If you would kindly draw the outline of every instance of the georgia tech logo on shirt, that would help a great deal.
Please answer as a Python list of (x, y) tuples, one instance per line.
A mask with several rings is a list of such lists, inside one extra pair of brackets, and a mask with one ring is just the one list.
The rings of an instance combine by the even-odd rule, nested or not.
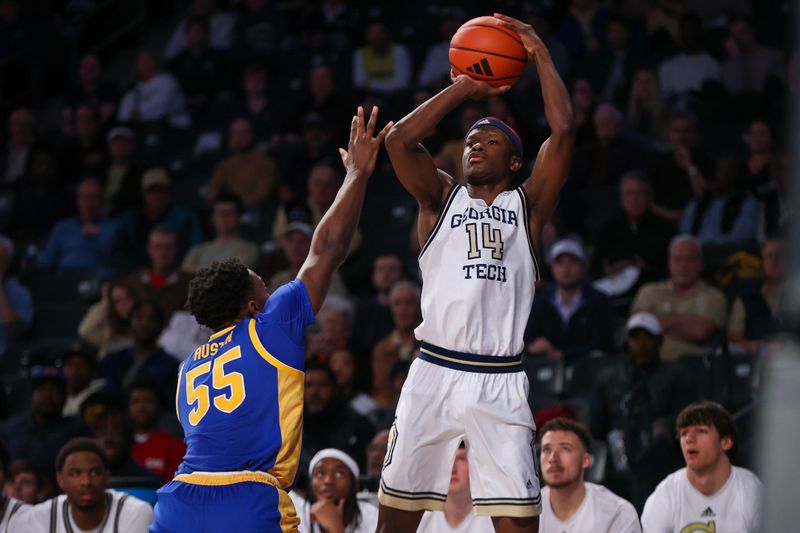
[(680, 533), (716, 533), (715, 521), (712, 520), (706, 523), (696, 522), (687, 525), (683, 527), (680, 531)]

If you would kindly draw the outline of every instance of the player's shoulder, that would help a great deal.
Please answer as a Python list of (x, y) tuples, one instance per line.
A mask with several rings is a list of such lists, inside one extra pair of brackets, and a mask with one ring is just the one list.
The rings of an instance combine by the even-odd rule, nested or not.
[(60, 509), (66, 499), (66, 495), (59, 495), (35, 505), (24, 505), (11, 517), (8, 527), (8, 531), (26, 531), (35, 532), (41, 530), (38, 528), (49, 528), (53, 507)]
[(745, 490), (750, 490), (759, 492), (763, 489), (763, 485), (759, 478), (751, 471), (741, 467), (733, 466), (732, 471), (737, 481), (737, 484)]
[(665, 504), (669, 501), (672, 501), (673, 497), (680, 492), (685, 485), (689, 483), (686, 472), (686, 468), (684, 467), (670, 474), (659, 483), (653, 492), (648, 498), (647, 504), (651, 499), (658, 500), (661, 505)]
[(152, 519), (153, 515), (153, 509), (149, 503), (130, 494), (112, 489), (108, 489), (106, 493), (112, 496), (112, 501), (115, 506), (122, 506), (117, 508), (119, 513), (122, 518), (143, 516)]
[(585, 488), (588, 493), (591, 493), (596, 502), (603, 506), (614, 507), (633, 507), (628, 501), (614, 493), (604, 486), (589, 482), (585, 482)]

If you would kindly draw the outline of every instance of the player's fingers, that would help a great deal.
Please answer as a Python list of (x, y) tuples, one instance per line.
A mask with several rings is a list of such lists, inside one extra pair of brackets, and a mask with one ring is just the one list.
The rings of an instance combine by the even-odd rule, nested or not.
[(338, 150), (343, 163), (345, 163), (348, 153), (347, 151), (342, 148), (339, 148)]
[(364, 110), (362, 106), (359, 106), (357, 113), (357, 138), (363, 138), (365, 134), (364, 125)]
[(367, 137), (371, 139), (373, 135), (377, 120), (378, 114), (378, 107), (373, 105), (371, 112), (366, 128), (366, 133)]
[(498, 13), (494, 13), (494, 17), (498, 19), (502, 22), (508, 24), (517, 25), (522, 25), (523, 23), (517, 19), (514, 18), (509, 16)]
[(357, 116), (355, 115), (352, 117), (351, 124), (349, 142), (351, 143), (355, 141), (357, 133)]
[(389, 131), (394, 124), (393, 121), (389, 121), (384, 127), (378, 134), (376, 138), (377, 143), (382, 143), (384, 140)]

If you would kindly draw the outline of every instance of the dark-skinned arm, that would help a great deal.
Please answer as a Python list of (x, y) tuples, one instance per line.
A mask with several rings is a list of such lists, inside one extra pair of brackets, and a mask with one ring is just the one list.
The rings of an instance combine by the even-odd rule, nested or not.
[(500, 20), (502, 25), (518, 33), (528, 54), (529, 61), (535, 64), (539, 76), (543, 99), (546, 119), (552, 134), (540, 147), (531, 175), (523, 184), (530, 204), (531, 235), (535, 249), (540, 250), (540, 237), (543, 226), (549, 219), (557, 203), (558, 197), (568, 173), (575, 135), (575, 123), (569, 94), (555, 67), (547, 48), (531, 26), (523, 23), (519, 20), (496, 13), (494, 16)]
[(314, 233), (308, 255), (297, 276), (305, 286), (315, 313), (319, 310), (327, 294), (332, 275), (345, 259), (358, 224), (368, 180), (374, 169), (378, 151), (392, 123), (388, 123), (377, 135), (373, 137), (378, 115), (378, 107), (373, 107), (369, 121), (365, 127), (363, 107), (358, 107), (357, 115), (352, 118), (348, 150), (339, 149), (347, 173), (333, 203), (321, 220)]

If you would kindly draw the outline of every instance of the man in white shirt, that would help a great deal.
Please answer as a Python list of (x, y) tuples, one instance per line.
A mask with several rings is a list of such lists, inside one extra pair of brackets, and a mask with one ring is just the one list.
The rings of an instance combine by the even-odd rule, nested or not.
[(136, 67), (138, 80), (134, 87), (124, 95), (121, 101), (117, 118), (119, 122), (138, 124), (152, 123), (167, 118), (173, 126), (187, 126), (189, 121), (184, 98), (180, 86), (175, 78), (170, 74), (161, 71), (158, 61), (153, 52), (147, 49), (143, 49), (138, 52)]
[(703, 28), (702, 21), (695, 13), (686, 13), (681, 17), (680, 26), (681, 41), (682, 48), (681, 52), (663, 61), (659, 68), (659, 77), (662, 93), (668, 96), (679, 96), (691, 91), (699, 91), (706, 80), (720, 80), (720, 63), (703, 49)]
[(539, 533), (641, 533), (638, 517), (633, 506), (604, 487), (584, 481), (584, 471), (591, 465), (591, 457), (588, 452), (591, 440), (590, 432), (583, 424), (563, 418), (556, 418), (546, 423), (541, 430), (541, 442), (540, 461), (543, 478), (547, 486), (542, 491), (542, 513), (540, 518)]
[[(0, 490), (0, 533), (8, 533), (8, 525), (12, 517), (18, 513), (23, 513), (28, 511), (31, 507), (16, 499), (5, 495)], [(5, 487), (6, 481), (6, 476), (9, 471), (10, 457), (8, 451), (2, 441), (0, 441), (0, 487)]]
[(756, 476), (748, 470), (731, 465), (731, 457), (735, 456), (738, 438), (737, 430), (731, 415), (719, 404), (707, 401), (699, 401), (689, 405), (679, 414), (676, 423), (686, 467), (672, 474), (662, 481), (646, 502), (642, 515), (643, 533), (704, 533), (708, 532), (749, 533), (760, 531), (760, 498), (762, 485)]
[(79, 437), (71, 440), (62, 447), (56, 459), (56, 479), (64, 494), (51, 499), (13, 516), (8, 526), (8, 532), (47, 533), (146, 533), (153, 519), (153, 511), (149, 504), (124, 493), (105, 489), (110, 476), (107, 456), (100, 446), (91, 439)]

